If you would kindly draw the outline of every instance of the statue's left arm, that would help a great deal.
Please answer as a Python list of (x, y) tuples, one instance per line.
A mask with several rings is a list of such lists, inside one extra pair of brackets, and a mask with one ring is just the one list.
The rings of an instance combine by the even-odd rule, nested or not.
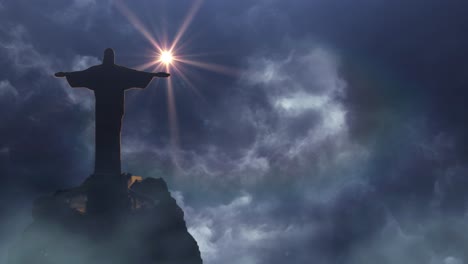
[(137, 88), (146, 88), (151, 81), (154, 77), (169, 77), (170, 75), (171, 74), (160, 72), (156, 73), (141, 71), (136, 70), (123, 67), (121, 67), (122, 73), (120, 76), (121, 80), (121, 84), (126, 88), (124, 89)]

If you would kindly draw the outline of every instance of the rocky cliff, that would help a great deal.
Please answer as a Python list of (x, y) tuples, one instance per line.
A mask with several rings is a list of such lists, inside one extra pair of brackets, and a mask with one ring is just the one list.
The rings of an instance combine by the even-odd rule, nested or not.
[(193, 237), (188, 233), (184, 219), (184, 213), (171, 196), (164, 179), (144, 178), (124, 174), (119, 177), (106, 177), (93, 175), (77, 188), (59, 191), (51, 195), (39, 198), (35, 202), (33, 210), (33, 222), (25, 231), (23, 235), (11, 251), (9, 259), (10, 264), (28, 264), (32, 263), (41, 264), (63, 263), (72, 264), (94, 263), (105, 264), (149, 263), (180, 264), (198, 264), (202, 262), (197, 244)]

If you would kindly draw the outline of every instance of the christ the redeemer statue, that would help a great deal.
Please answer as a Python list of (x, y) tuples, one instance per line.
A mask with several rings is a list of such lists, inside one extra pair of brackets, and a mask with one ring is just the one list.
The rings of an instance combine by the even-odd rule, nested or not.
[(104, 51), (103, 64), (94, 66), (82, 71), (70, 72), (59, 72), (54, 75), (57, 77), (65, 77), (71, 87), (84, 87), (93, 90), (95, 95), (95, 120), (96, 124), (95, 133), (95, 169), (94, 174), (101, 175), (121, 175), (121, 169), (120, 147), (121, 131), (121, 124), (124, 111), (124, 91), (131, 88), (145, 88), (151, 81), (155, 77), (167, 77), (171, 75), (163, 72), (154, 73), (139, 71), (120, 66), (114, 63), (114, 51), (109, 48)]

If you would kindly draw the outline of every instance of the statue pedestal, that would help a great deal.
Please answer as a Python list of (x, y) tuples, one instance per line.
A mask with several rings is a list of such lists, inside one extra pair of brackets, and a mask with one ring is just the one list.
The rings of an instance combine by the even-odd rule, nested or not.
[(93, 174), (85, 181), (87, 195), (86, 212), (89, 215), (103, 216), (108, 216), (112, 218), (115, 213), (119, 214), (125, 211), (130, 211), (130, 201), (128, 183), (131, 177), (131, 174), (112, 175), (114, 174)]

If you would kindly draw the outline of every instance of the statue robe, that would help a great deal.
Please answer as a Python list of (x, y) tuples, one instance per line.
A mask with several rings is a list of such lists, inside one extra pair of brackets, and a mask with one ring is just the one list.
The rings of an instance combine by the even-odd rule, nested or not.
[(95, 174), (121, 174), (120, 140), (121, 136), (121, 124), (124, 113), (124, 91), (131, 88), (145, 88), (150, 82), (155, 74), (135, 70), (112, 64), (114, 65), (99, 65), (91, 67), (85, 70), (67, 73), (66, 77), (68, 82), (71, 87), (83, 87), (88, 88), (94, 91), (96, 108), (95, 115), (96, 124), (95, 129)]

